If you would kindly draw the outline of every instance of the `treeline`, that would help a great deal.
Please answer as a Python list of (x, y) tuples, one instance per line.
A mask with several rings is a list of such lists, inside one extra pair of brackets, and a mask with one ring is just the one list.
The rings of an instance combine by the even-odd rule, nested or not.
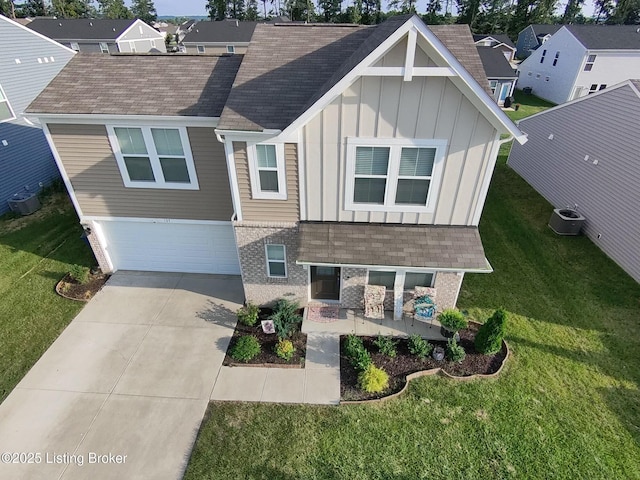
[(127, 8), (123, 0), (76, 0), (53, 0), (49, 1), (41, 0), (27, 0), (21, 4), (11, 0), (0, 0), (0, 13), (10, 18), (18, 18), (42, 16), (54, 16), (58, 18), (100, 18), (119, 19), (138, 18), (148, 23), (152, 23), (157, 19), (157, 15), (153, 0), (133, 0), (131, 8)]

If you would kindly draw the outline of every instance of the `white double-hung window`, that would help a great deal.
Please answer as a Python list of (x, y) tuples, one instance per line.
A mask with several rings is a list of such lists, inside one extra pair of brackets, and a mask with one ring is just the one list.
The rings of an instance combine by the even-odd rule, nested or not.
[(165, 128), (159, 127), (144, 127), (108, 126), (109, 137), (125, 187), (140, 188), (187, 189), (199, 189), (193, 159), (189, 146), (187, 133), (184, 127)]
[(254, 143), (247, 144), (247, 152), (252, 194), (252, 198), (257, 199), (287, 200), (284, 144)]
[(420, 212), (432, 212), (440, 183), (446, 140), (365, 139), (353, 138), (348, 140), (347, 157), (347, 178), (345, 188), (345, 210)]
[(14, 113), (4, 92), (0, 85), (0, 122), (8, 121), (16, 118)]

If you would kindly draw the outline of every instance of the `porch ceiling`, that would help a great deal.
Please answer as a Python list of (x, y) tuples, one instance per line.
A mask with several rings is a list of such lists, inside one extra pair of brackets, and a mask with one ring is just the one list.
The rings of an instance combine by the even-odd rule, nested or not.
[(300, 224), (300, 243), (298, 263), (308, 263), (412, 267), (492, 271), (485, 256), (477, 227), (400, 225), (394, 224), (345, 223), (304, 222)]

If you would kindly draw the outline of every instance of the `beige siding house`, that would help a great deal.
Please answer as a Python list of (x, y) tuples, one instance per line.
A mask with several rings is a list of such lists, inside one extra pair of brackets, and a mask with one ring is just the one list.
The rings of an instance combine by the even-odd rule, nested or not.
[(202, 21), (197, 23), (182, 39), (183, 51), (190, 54), (212, 54), (216, 55), (227, 54), (242, 54), (246, 53), (254, 31), (258, 22), (240, 21), (233, 19), (228, 19), (219, 21)]
[[(526, 138), (495, 103), (467, 26), (427, 26), (416, 16), (396, 16), (377, 26), (281, 24), (256, 26), (247, 54), (216, 57), (189, 55), (171, 58), (191, 79), (181, 96), (174, 96), (168, 87), (141, 88), (155, 69), (161, 72), (167, 57), (109, 57), (95, 65), (80, 54), (29, 108), (44, 124), (83, 225), (88, 229), (96, 257), (104, 270), (130, 269), (214, 273), (241, 273), (247, 300), (262, 305), (284, 298), (362, 308), (365, 284), (387, 286), (387, 306), (397, 317), (416, 286), (435, 287), (438, 308), (454, 306), (465, 273), (491, 273), (477, 228), (503, 134), (524, 144)], [(125, 99), (112, 99), (113, 80), (102, 92), (94, 90), (100, 78), (112, 78), (130, 88), (140, 82), (140, 98), (135, 105)], [(89, 78), (78, 73), (90, 69)]]

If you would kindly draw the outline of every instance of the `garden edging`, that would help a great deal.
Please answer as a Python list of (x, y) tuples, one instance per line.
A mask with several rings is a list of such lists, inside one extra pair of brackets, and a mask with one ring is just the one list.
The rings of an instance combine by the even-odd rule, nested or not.
[(64, 294), (61, 290), (61, 286), (64, 282), (64, 278), (56, 284), (55, 290), (57, 294), (64, 298), (71, 300), (87, 303), (90, 299), (79, 298), (75, 298)]

